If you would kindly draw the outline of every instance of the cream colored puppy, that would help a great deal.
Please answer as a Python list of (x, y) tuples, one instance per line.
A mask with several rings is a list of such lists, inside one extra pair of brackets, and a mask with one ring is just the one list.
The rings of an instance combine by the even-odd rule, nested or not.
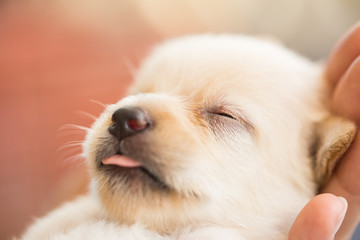
[(286, 239), (289, 228), (302, 207), (316, 194), (319, 186), (327, 181), (336, 161), (350, 144), (354, 134), (354, 125), (331, 114), (328, 109), (328, 87), (323, 79), (320, 67), (272, 42), (243, 36), (221, 35), (201, 35), (187, 37), (171, 41), (157, 48), (143, 64), (139, 71), (129, 96), (108, 107), (89, 131), (84, 146), (84, 151), (92, 177), (92, 193), (64, 206), (36, 222), (23, 236), (23, 240), (42, 239), (263, 239), (275, 240)]

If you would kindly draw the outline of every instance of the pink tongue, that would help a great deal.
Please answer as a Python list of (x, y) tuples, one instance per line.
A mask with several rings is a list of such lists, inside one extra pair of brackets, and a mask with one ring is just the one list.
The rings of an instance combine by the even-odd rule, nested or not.
[(137, 167), (141, 166), (140, 163), (128, 157), (121, 155), (114, 155), (102, 160), (102, 163), (105, 165), (117, 165), (123, 167)]

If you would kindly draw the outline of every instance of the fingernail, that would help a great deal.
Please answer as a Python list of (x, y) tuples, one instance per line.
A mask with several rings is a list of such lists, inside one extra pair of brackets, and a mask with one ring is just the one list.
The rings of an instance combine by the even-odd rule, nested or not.
[(343, 221), (347, 210), (348, 204), (345, 198), (339, 196), (338, 199), (340, 199), (342, 204), (342, 211), (337, 220), (336, 225), (335, 223), (335, 227), (334, 236), (336, 233), (339, 229)]

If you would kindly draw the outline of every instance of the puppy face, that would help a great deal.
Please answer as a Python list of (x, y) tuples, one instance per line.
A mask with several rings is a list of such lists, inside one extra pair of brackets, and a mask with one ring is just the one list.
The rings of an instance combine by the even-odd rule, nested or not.
[(286, 219), (291, 219), (298, 210), (316, 191), (313, 174), (313, 161), (310, 151), (314, 136), (314, 126), (328, 114), (326, 107), (326, 88), (321, 80), (319, 68), (275, 44), (242, 36), (216, 36), (204, 35), (184, 38), (167, 43), (156, 49), (141, 67), (129, 96), (108, 107), (89, 131), (84, 149), (93, 176), (94, 187), (110, 218), (126, 224), (140, 222), (160, 232), (169, 232), (186, 226), (207, 223), (243, 228), (258, 227), (262, 219), (273, 219), (274, 226)]

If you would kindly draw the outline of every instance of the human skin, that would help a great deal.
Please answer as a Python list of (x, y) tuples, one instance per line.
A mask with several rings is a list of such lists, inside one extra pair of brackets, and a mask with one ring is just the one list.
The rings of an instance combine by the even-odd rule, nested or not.
[[(292, 227), (289, 234), (289, 240), (341, 240), (350, 239), (360, 221), (360, 137), (360, 133), (357, 133), (353, 142), (348, 150), (337, 165), (329, 182), (325, 185), (321, 191), (322, 193), (311, 200), (303, 209), (299, 214)], [(331, 107), (334, 112), (350, 119), (360, 128), (360, 87), (360, 23), (358, 23), (337, 43), (330, 55), (325, 70), (325, 76), (332, 85), (333, 89)], [(335, 197), (340, 195), (342, 198)], [(346, 199), (347, 203), (343, 200)]]

